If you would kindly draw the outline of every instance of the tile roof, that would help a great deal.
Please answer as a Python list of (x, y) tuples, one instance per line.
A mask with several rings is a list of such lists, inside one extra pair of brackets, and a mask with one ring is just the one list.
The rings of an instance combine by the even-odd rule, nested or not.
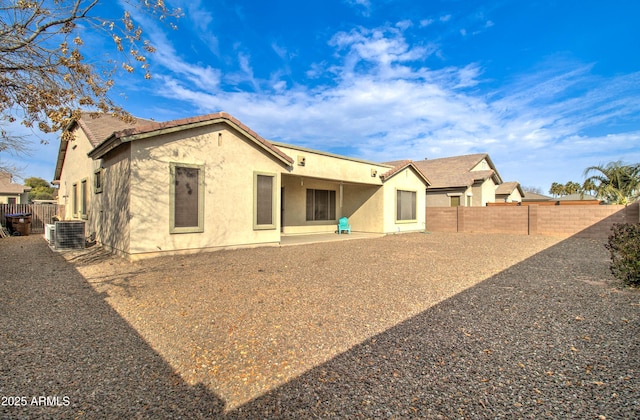
[(520, 183), (513, 181), (509, 181), (511, 182), (505, 182), (501, 184), (496, 187), (496, 194), (507, 195), (511, 194), (514, 190), (518, 188), (519, 184)]
[(393, 168), (388, 171), (380, 176), (383, 182), (385, 181), (407, 168), (410, 167), (424, 180), (428, 187), (432, 183), (419, 168), (415, 165), (413, 161), (409, 160), (403, 160), (401, 161), (386, 162), (385, 165), (393, 166)]
[(126, 122), (119, 118), (107, 114), (83, 112), (80, 117), (76, 122), (83, 130), (87, 136), (93, 147), (95, 147), (115, 132), (134, 128), (143, 125), (153, 124), (152, 120), (139, 118), (135, 118), (135, 122), (131, 123)]
[[(80, 118), (75, 120), (65, 128), (65, 132), (71, 130), (77, 125), (81, 128), (94, 148), (106, 139), (115, 131), (133, 127), (137, 125), (152, 123), (150, 120), (134, 117), (136, 122), (128, 123), (119, 118), (104, 113), (82, 112)], [(54, 175), (54, 181), (58, 181), (60, 178), (68, 144), (68, 141), (61, 140), (60, 142)]]
[(133, 127), (127, 127), (113, 133), (107, 138), (95, 147), (90, 156), (94, 158), (98, 158), (122, 143), (135, 140), (141, 137), (146, 137), (155, 135), (164, 130), (176, 129), (177, 130), (190, 128), (195, 125), (204, 124), (211, 124), (219, 122), (223, 122), (239, 130), (284, 162), (291, 164), (295, 161), (271, 143), (263, 138), (237, 119), (226, 112), (221, 112), (210, 114), (162, 122), (150, 122), (146, 124), (140, 124)]
[[(478, 180), (485, 180), (491, 177), (495, 178), (498, 184), (503, 183), (487, 153), (484, 153), (467, 155), (417, 161), (413, 163), (427, 176), (432, 183), (429, 188), (468, 187)], [(484, 159), (487, 160), (490, 169), (472, 171), (470, 170)]]

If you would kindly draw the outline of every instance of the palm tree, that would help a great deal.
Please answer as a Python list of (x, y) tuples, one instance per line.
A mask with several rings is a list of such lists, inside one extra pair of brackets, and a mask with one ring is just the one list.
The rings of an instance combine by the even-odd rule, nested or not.
[(577, 183), (572, 181), (568, 181), (564, 186), (565, 194), (568, 195), (574, 194), (580, 191), (580, 184)]
[(595, 185), (595, 191), (598, 197), (606, 200), (607, 202), (617, 204), (627, 204), (634, 201), (640, 197), (640, 164), (630, 165), (625, 165), (620, 160), (603, 165), (587, 167), (584, 172), (584, 176), (595, 173), (586, 179), (584, 183), (590, 182)]
[(593, 180), (589, 179), (584, 181), (580, 189), (581, 197), (582, 198), (583, 198), (585, 193), (589, 194), (596, 191), (596, 185)]
[(553, 195), (554, 197), (562, 195), (565, 193), (565, 188), (563, 184), (560, 184), (556, 182), (553, 182), (551, 186), (549, 193)]

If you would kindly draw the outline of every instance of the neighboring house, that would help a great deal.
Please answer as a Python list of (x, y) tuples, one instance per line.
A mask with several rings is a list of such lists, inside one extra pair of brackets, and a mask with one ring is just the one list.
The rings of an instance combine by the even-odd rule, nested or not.
[(428, 207), (464, 206), (484, 206), (489, 202), (496, 202), (496, 187), (502, 184), (503, 182), (488, 154), (482, 153), (451, 157), (414, 161), (415, 165), (428, 177), (431, 183), (427, 191), (426, 203)]
[(501, 184), (496, 187), (495, 196), (495, 202), (516, 202), (521, 203), (525, 197), (525, 193), (518, 182), (514, 181), (506, 182)]
[(0, 172), (0, 204), (24, 204), (28, 203), (28, 194), (31, 188), (20, 184), (13, 183), (13, 178), (11, 174), (7, 172)]
[(283, 234), (335, 232), (339, 217), (347, 216), (354, 232), (394, 233), (425, 230), (425, 191), (430, 182), (413, 162), (406, 161), (393, 165), (374, 163), (284, 144), (269, 142), (229, 114), (219, 113), (159, 123), (141, 121), (129, 127), (107, 115), (93, 120), (86, 115), (68, 127), (76, 140), (61, 142), (54, 182), (60, 185), (59, 197), (64, 219), (84, 219), (87, 223), (87, 235), (94, 232), (97, 240), (106, 248), (133, 259), (165, 254), (190, 253), (223, 248), (278, 244)]
[(536, 193), (530, 192), (526, 192), (526, 194), (522, 201), (523, 202), (525, 203), (530, 202), (534, 203), (537, 202), (545, 202), (554, 200), (551, 197), (544, 195)]

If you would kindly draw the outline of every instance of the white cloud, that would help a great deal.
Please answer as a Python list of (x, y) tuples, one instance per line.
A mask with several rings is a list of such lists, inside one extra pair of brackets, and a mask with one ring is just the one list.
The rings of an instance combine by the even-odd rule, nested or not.
[(432, 19), (423, 19), (421, 20), (420, 21), (420, 27), (426, 27), (434, 23), (434, 20)]
[(345, 3), (351, 6), (356, 6), (365, 17), (370, 15), (372, 6), (370, 0), (344, 0)]
[(237, 77), (238, 82), (244, 81), (248, 81), (253, 87), (255, 91), (259, 91), (260, 89), (259, 85), (256, 79), (255, 80), (253, 69), (250, 63), (250, 58), (247, 54), (239, 53), (238, 58), (239, 64), (242, 71)]
[[(182, 62), (179, 57), (166, 54), (163, 61), (172, 70), (162, 78), (163, 92), (169, 99), (190, 103), (203, 113), (224, 110), (234, 115), (265, 137), (328, 151), (349, 145), (354, 157), (382, 161), (405, 158), (418, 159), (481, 152), (489, 152), (505, 180), (515, 179), (526, 185), (545, 187), (565, 177), (580, 181), (583, 168), (591, 165), (627, 157), (633, 161), (640, 161), (640, 131), (589, 133), (601, 125), (623, 121), (640, 112), (640, 72), (604, 79), (593, 76), (593, 66), (553, 58), (534, 72), (517, 76), (501, 88), (489, 91), (480, 65), (472, 63), (465, 66), (432, 69), (425, 66), (425, 59), (436, 51), (436, 46), (410, 44), (398, 27), (360, 28), (335, 34), (328, 43), (336, 49), (332, 61), (323, 61), (310, 66), (307, 75), (313, 80), (318, 77), (333, 82), (314, 87), (286, 84), (275, 71), (269, 81), (256, 80), (248, 55), (239, 55), (240, 76), (254, 84), (254, 92), (224, 90), (217, 84), (204, 85), (203, 80), (220, 78), (218, 70)], [(194, 78), (200, 83), (189, 83)]]
[(404, 21), (397, 22), (395, 26), (403, 31), (404, 31), (413, 26), (413, 24), (411, 20), (402, 20)]
[(272, 41), (271, 46), (271, 47), (276, 54), (284, 61), (286, 62), (290, 60), (291, 55), (286, 48), (286, 47), (281, 46), (277, 43)]
[[(180, 56), (164, 30), (157, 21), (150, 18), (145, 14), (137, 12), (135, 8), (128, 8), (134, 16), (135, 20), (141, 23), (146, 30), (152, 45), (156, 48), (156, 52), (153, 56), (153, 65), (159, 64), (176, 76), (185, 78), (196, 86), (201, 89), (211, 89), (216, 87), (220, 84), (221, 74), (220, 70), (198, 64), (190, 63)], [(206, 17), (205, 12), (200, 13), (200, 23), (197, 25), (208, 25), (210, 21), (209, 17)], [(194, 7), (200, 3), (194, 3)]]

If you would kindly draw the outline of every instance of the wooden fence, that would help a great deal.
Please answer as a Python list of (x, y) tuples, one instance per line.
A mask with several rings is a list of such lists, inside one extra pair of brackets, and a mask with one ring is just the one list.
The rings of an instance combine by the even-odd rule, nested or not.
[(0, 204), (0, 222), (2, 226), (6, 226), (5, 214), (28, 213), (32, 215), (31, 225), (30, 229), (31, 233), (44, 233), (44, 225), (53, 223), (53, 217), (58, 214), (58, 205), (54, 204)]

